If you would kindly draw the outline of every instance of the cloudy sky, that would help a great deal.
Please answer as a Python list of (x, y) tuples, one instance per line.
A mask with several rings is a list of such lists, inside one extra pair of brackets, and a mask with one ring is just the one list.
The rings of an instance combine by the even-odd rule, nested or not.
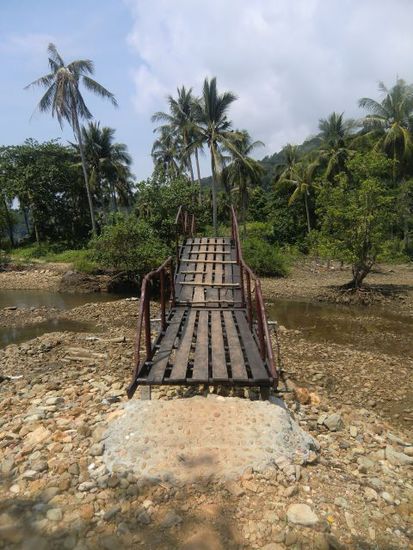
[(33, 113), (41, 90), (23, 91), (24, 86), (47, 71), (46, 45), (53, 40), (66, 62), (78, 58), (91, 58), (95, 61), (97, 79), (115, 94), (120, 104), (118, 109), (85, 94), (95, 118), (117, 130), (117, 139), (127, 144), (134, 158), (134, 171), (139, 179), (150, 175), (152, 167), (150, 152), (153, 139), (151, 113), (165, 108), (165, 96), (184, 83), (199, 92), (204, 76), (216, 76), (220, 90), (230, 89), (239, 96), (230, 113), (236, 127), (248, 129), (254, 138), (262, 140), (267, 146), (258, 153), (260, 157), (275, 152), (288, 142), (298, 143), (317, 131), (318, 120), (335, 110), (352, 117), (360, 116), (356, 100), (363, 96), (378, 97), (377, 83), (381, 80), (391, 87), (398, 75), (413, 83), (413, 0), (307, 0), (121, 0), (0, 0), (0, 144), (21, 143), (27, 136), (42, 140), (58, 137), (71, 140), (70, 129), (60, 130), (58, 123), (49, 116)]

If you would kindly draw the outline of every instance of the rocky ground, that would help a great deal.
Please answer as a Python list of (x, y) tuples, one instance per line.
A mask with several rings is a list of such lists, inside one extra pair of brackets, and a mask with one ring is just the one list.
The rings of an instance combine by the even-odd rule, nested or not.
[[(2, 374), (22, 377), (0, 383), (0, 467), (1, 471), (0, 506), (0, 543), (4, 548), (132, 548), (263, 548), (270, 550), (285, 548), (410, 548), (413, 540), (412, 521), (413, 517), (412, 440), (409, 432), (385, 421), (367, 401), (353, 404), (349, 398), (339, 400), (339, 393), (331, 396), (319, 378), (312, 388), (284, 394), (294, 418), (320, 443), (320, 453), (314, 453), (308, 465), (301, 463), (275, 466), (260, 474), (248, 469), (239, 480), (230, 482), (209, 481), (188, 485), (157, 479), (140, 479), (129, 471), (109, 472), (103, 461), (105, 431), (108, 424), (118, 416), (125, 397), (124, 390), (130, 377), (137, 302), (122, 301), (103, 304), (91, 304), (70, 312), (77, 319), (94, 322), (102, 328), (99, 334), (52, 333), (18, 346), (9, 346), (0, 352)], [(298, 337), (282, 330), (279, 336), (282, 348), (297, 343), (289, 339)], [(177, 390), (161, 390), (153, 398), (166, 399), (176, 396)], [(293, 371), (294, 358), (289, 358), (285, 367)], [(258, 395), (249, 390), (246, 397), (253, 398)]]
[[(413, 547), (413, 436), (411, 430), (413, 413), (412, 386), (412, 353), (394, 354), (351, 346), (310, 342), (304, 332), (280, 328), (274, 338), (275, 349), (279, 343), (284, 369), (289, 378), (288, 391), (281, 394), (299, 425), (318, 441), (320, 448), (306, 463), (297, 457), (296, 463), (279, 463), (261, 473), (248, 468), (237, 481), (208, 480), (187, 484), (156, 478), (141, 478), (130, 470), (109, 471), (104, 461), (106, 428), (118, 418), (126, 398), (124, 390), (130, 380), (138, 302), (121, 300), (116, 302), (89, 304), (58, 315), (94, 324), (99, 333), (51, 333), (19, 345), (11, 345), (0, 351), (0, 548), (45, 549), (143, 548), (154, 549), (266, 549), (407, 549)], [(296, 269), (291, 279), (265, 282), (266, 296), (314, 297), (321, 295), (321, 287), (348, 279), (344, 272), (317, 278), (308, 266)], [(410, 271), (403, 267), (396, 282), (396, 274), (376, 275), (409, 287)], [(25, 322), (23, 311), (7, 310), (0, 319), (5, 323)], [(154, 391), (153, 399), (169, 399), (182, 396), (177, 389)], [(407, 298), (391, 302), (409, 313), (409, 290), (405, 290)], [(252, 389), (235, 395), (255, 400), (259, 394)], [(186, 395), (207, 394), (205, 388), (195, 388)], [(42, 310), (39, 315), (46, 317), (50, 313)]]

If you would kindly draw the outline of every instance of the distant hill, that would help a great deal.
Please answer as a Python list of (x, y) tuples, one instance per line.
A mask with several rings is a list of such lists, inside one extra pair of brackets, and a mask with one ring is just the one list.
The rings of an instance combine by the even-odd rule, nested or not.
[[(272, 182), (275, 176), (276, 168), (279, 165), (283, 163), (283, 150), (276, 152), (269, 156), (268, 155), (259, 161), (265, 170), (265, 175), (263, 176), (262, 185), (265, 190), (269, 190)], [(310, 137), (301, 144), (298, 145), (299, 155), (303, 156), (317, 149), (319, 142), (318, 137)], [(211, 187), (212, 182), (212, 178), (209, 176), (201, 179), (203, 189)]]

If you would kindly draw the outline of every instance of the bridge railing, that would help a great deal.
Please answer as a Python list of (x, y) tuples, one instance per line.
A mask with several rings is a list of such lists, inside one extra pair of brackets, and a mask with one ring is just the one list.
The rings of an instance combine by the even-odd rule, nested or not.
[(258, 338), (260, 354), (262, 358), (266, 363), (276, 386), (278, 379), (278, 373), (275, 365), (273, 352), (269, 330), (266, 316), (260, 280), (246, 263), (243, 257), (239, 231), (238, 221), (234, 207), (231, 205), (232, 229), (232, 238), (235, 244), (237, 262), (240, 268), (240, 276), (241, 294), (243, 306), (246, 307), (248, 323), (251, 331), (253, 332), (256, 324), (256, 334)]
[[(161, 266), (146, 275), (142, 281), (139, 307), (137, 331), (136, 335), (135, 344), (134, 363), (135, 367), (132, 382), (127, 391), (129, 397), (131, 397), (136, 389), (136, 384), (135, 382), (138, 377), (140, 369), (147, 362), (151, 360), (155, 351), (155, 342), (152, 342), (152, 337), (151, 314), (150, 307), (152, 295), (151, 290), (155, 282), (159, 282), (160, 302), (160, 312), (161, 334), (167, 329), (166, 310), (167, 300), (170, 305), (174, 305), (175, 301), (175, 285), (174, 287), (175, 267), (179, 260), (179, 239), (183, 236), (185, 237), (194, 236), (195, 230), (195, 216), (180, 206), (175, 219), (176, 233), (177, 253), (176, 265), (171, 255)], [(143, 358), (141, 352), (142, 341), (144, 337), (145, 351)], [(170, 290), (168, 296), (168, 286)]]
[[(171, 255), (160, 267), (145, 275), (142, 281), (139, 307), (137, 331), (136, 335), (135, 344), (134, 362), (135, 366), (132, 382), (127, 391), (128, 396), (131, 397), (136, 389), (136, 380), (139, 374), (140, 369), (146, 362), (151, 360), (155, 351), (154, 344), (152, 343), (151, 318), (150, 304), (151, 302), (151, 287), (155, 281), (159, 281), (160, 303), (160, 313), (161, 333), (165, 331), (167, 327), (166, 314), (166, 302), (174, 303), (175, 299), (174, 290), (174, 270), (173, 259)], [(143, 334), (145, 341), (145, 357), (141, 361), (141, 349)], [(168, 286), (170, 290), (168, 296)]]

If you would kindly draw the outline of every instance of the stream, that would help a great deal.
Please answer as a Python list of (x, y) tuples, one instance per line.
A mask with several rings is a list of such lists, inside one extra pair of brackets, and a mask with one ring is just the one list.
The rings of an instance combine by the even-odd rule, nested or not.
[[(413, 356), (412, 336), (413, 332), (413, 318), (378, 306), (363, 307), (332, 304), (278, 299), (266, 304), (267, 317), (290, 330), (297, 330), (301, 332), (301, 336), (309, 341), (331, 344), (349, 345), (359, 350), (374, 351), (396, 355)], [(8, 290), (0, 292), (0, 309), (8, 307), (27, 308), (38, 308), (42, 307), (53, 308), (63, 311), (87, 304), (112, 301), (131, 296), (126, 294), (90, 293), (68, 294), (45, 291), (15, 290)], [(52, 331), (92, 332), (96, 329), (93, 324), (64, 319), (54, 319), (22, 327), (10, 326), (0, 327), (0, 348), (13, 343), (20, 343)]]
[[(40, 308), (42, 307), (53, 308), (63, 311), (71, 309), (90, 303), (99, 303), (117, 300), (131, 296), (127, 294), (90, 293), (68, 294), (45, 291), (25, 290), (8, 290), (0, 292), (0, 309), (9, 307), (26, 308)], [(21, 326), (0, 326), (0, 349), (11, 344), (18, 344), (42, 335), (49, 332), (60, 332), (64, 331), (77, 332), (96, 332), (96, 327), (91, 323), (81, 322), (68, 319), (64, 319), (55, 318), (38, 323)]]

